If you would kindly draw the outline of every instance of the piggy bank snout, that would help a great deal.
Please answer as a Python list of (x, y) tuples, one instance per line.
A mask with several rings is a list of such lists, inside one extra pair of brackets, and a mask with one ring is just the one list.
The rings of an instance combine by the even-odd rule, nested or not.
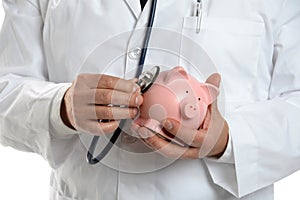
[(187, 118), (185, 119), (190, 119), (196, 117), (198, 113), (198, 106), (197, 104), (186, 101), (184, 101), (180, 104), (180, 108), (182, 117)]

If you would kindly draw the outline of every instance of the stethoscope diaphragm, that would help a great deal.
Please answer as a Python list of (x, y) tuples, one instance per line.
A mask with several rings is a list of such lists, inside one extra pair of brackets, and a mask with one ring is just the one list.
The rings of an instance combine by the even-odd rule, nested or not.
[(160, 71), (160, 67), (158, 66), (156, 66), (154, 67), (148, 71), (143, 72), (139, 77), (137, 83), (141, 89), (141, 93), (145, 93), (152, 85), (154, 83), (158, 76)]

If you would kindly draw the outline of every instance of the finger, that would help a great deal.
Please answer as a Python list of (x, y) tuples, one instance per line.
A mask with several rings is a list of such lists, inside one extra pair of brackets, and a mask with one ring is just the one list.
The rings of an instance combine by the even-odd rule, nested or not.
[(134, 79), (129, 79), (129, 81), (131, 81), (135, 83), (139, 82), (138, 81), (138, 78), (132, 78)]
[(136, 134), (141, 138), (148, 138), (155, 135), (157, 133), (155, 133), (147, 128), (142, 126), (137, 125), (139, 124), (133, 123), (131, 127), (131, 128), (135, 134)]
[(210, 83), (210, 84), (214, 85), (219, 88), (221, 80), (221, 78), (220, 74), (216, 73), (215, 73), (211, 75), (207, 78), (206, 83)]
[(138, 109), (136, 108), (126, 108), (118, 107), (90, 105), (85, 105), (87, 106), (83, 106), (75, 108), (73, 114), (74, 112), (74, 118), (78, 120), (87, 120), (85, 119), (94, 120), (104, 120), (102, 119), (111, 120), (127, 119), (131, 119), (135, 118), (138, 113)]
[(214, 121), (218, 120), (223, 119), (221, 113), (219, 112), (218, 103), (217, 99), (210, 105), (209, 105), (208, 109), (210, 113), (210, 117), (212, 121)]
[(101, 135), (111, 133), (115, 131), (118, 127), (119, 126), (119, 122), (117, 121), (111, 121), (103, 123), (99, 122), (95, 120), (87, 120), (85, 121), (81, 121), (77, 123), (76, 124), (77, 130), (83, 132), (88, 133), (94, 135)]
[(219, 114), (218, 101), (217, 99), (210, 105), (211, 109), (212, 114), (213, 113), (218, 112)]
[(192, 129), (188, 127), (186, 127), (182, 125), (177, 121), (173, 119), (167, 119), (163, 124), (164, 129), (177, 138), (178, 138), (185, 143), (190, 146), (197, 147), (201, 147), (202, 144), (205, 138), (206, 132), (206, 130), (202, 129), (198, 130), (196, 129)]
[(139, 138), (140, 137), (138, 133), (138, 130), (141, 126), (138, 124), (134, 122), (136, 121), (132, 121), (130, 129), (131, 129), (131, 132), (133, 136)]
[(132, 80), (127, 80), (112, 76), (100, 74), (84, 74), (78, 78), (85, 82), (85, 84), (89, 86), (89, 88), (97, 89), (95, 88), (102, 89), (110, 89), (117, 90), (125, 92), (133, 92), (137, 90), (139, 90), (139, 86)]
[(176, 159), (180, 158), (182, 159), (184, 158), (195, 159), (199, 158), (199, 153), (200, 149), (198, 148), (189, 148), (178, 146), (177, 144), (173, 144), (164, 140), (155, 133), (148, 129), (144, 127), (141, 127), (133, 123), (132, 127), (133, 131), (141, 137), (142, 139), (141, 141), (146, 145), (155, 151), (159, 151), (158, 152), (166, 157)]
[(104, 89), (87, 89), (89, 90), (80, 91), (76, 92), (73, 98), (73, 103), (78, 106), (81, 105), (94, 104), (109, 105), (109, 104), (122, 106), (135, 107), (139, 107), (143, 102), (143, 98), (139, 92), (129, 93), (121, 92), (116, 90)]
[(143, 101), (143, 98), (140, 93), (136, 92), (131, 93), (127, 93), (119, 91), (107, 89), (97, 89), (93, 91), (95, 95), (95, 101), (89, 103), (103, 104), (107, 105), (108, 104), (119, 105), (123, 105), (131, 107), (136, 107), (141, 105)]
[(203, 123), (201, 129), (207, 130), (209, 127), (209, 126), (211, 119), (211, 105), (208, 106), (210, 107), (208, 107), (206, 115)]
[(158, 136), (157, 135), (153, 135), (153, 136), (143, 140), (148, 146), (159, 153), (168, 158), (176, 159), (180, 158), (182, 159), (184, 158), (195, 159), (199, 158), (199, 148), (188, 148), (179, 146), (175, 144), (170, 143), (162, 139)]
[(82, 91), (76, 95), (76, 100), (77, 104), (88, 104), (93, 104), (110, 105), (108, 104), (117, 105), (122, 105), (132, 107), (137, 107), (141, 105), (143, 101), (143, 98), (139, 92), (127, 93), (119, 91), (108, 89), (87, 89), (89, 90)]

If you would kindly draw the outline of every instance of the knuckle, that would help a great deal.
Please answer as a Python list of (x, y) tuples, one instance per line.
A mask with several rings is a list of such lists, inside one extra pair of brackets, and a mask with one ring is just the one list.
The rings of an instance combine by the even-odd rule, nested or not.
[(114, 87), (113, 83), (113, 79), (112, 78), (107, 76), (103, 76), (103, 78), (102, 76), (100, 82), (102, 86), (102, 87), (107, 88), (113, 88)]
[(203, 142), (205, 138), (205, 134), (204, 136), (203, 134), (198, 132), (196, 135), (194, 140), (197, 145), (198, 143), (198, 147), (199, 145), (200, 147)]
[(100, 97), (102, 101), (106, 102), (110, 102), (111, 100), (111, 93), (112, 92), (108, 91), (105, 90), (101, 92), (99, 96)]
[(111, 108), (105, 107), (100, 110), (102, 110), (101, 115), (102, 115), (102, 119), (110, 119), (111, 115), (111, 110), (109, 109)]
[(194, 140), (194, 142), (193, 140), (189, 146), (194, 147), (200, 147), (201, 145), (200, 146), (198, 142)]
[(150, 143), (155, 149), (159, 150), (160, 148), (159, 141), (153, 138), (151, 140), (150, 138)]
[(78, 75), (76, 79), (76, 82), (82, 83), (80, 82), (85, 82), (86, 78), (88, 75), (89, 74), (83, 73), (82, 73)]

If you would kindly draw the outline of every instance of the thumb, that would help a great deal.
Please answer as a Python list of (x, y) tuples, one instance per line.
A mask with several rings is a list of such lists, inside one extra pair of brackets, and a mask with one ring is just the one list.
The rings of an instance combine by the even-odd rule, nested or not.
[(219, 88), (221, 80), (221, 75), (219, 73), (215, 73), (211, 75), (207, 78), (206, 83), (208, 83), (213, 85)]

